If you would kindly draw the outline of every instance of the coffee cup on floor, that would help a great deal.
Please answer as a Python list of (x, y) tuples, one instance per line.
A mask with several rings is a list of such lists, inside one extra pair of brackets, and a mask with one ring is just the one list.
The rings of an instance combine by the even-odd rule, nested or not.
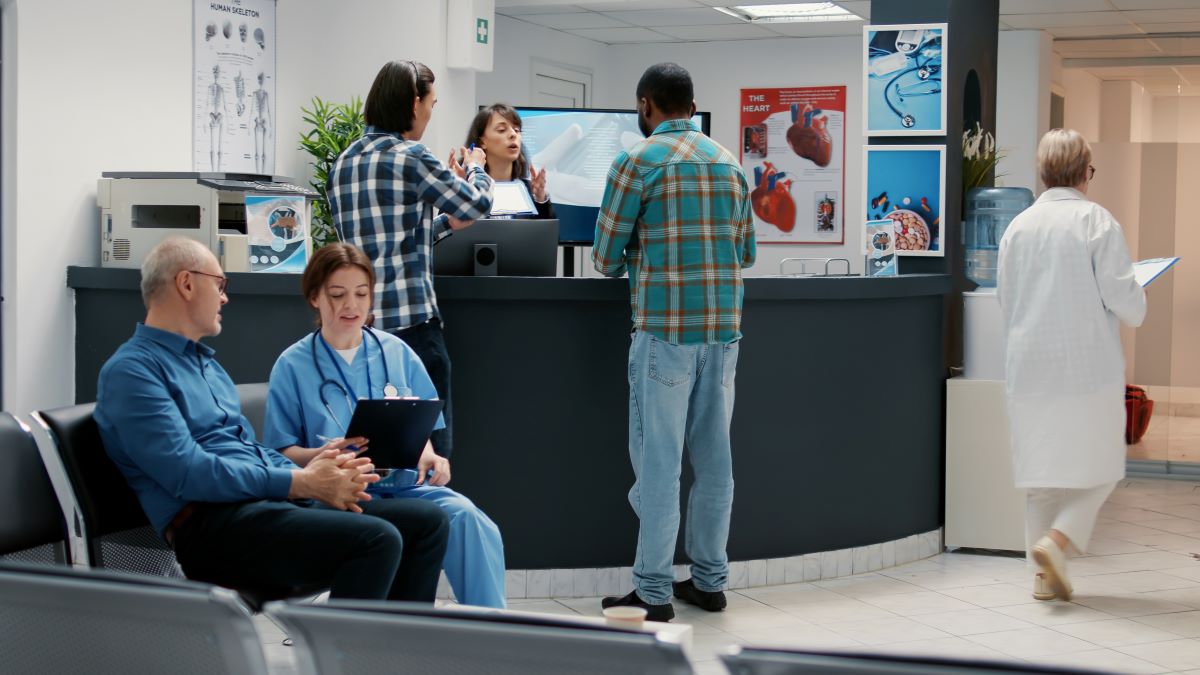
[(645, 621), (647, 614), (647, 610), (641, 607), (625, 606), (614, 606), (603, 610), (607, 625), (613, 627), (631, 629), (641, 629)]

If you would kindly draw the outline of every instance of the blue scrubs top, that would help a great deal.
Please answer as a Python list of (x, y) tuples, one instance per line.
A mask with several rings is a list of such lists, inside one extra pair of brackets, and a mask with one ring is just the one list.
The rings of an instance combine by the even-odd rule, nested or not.
[[(364, 329), (364, 335), (353, 362), (349, 364), (335, 351), (325, 349), (319, 337), (316, 341), (311, 333), (286, 349), (277, 360), (271, 372), (263, 435), (263, 445), (280, 450), (295, 445), (308, 448), (321, 447), (329, 438), (343, 437), (352, 416), (355, 396), (376, 399), (385, 397), (384, 388), (389, 383), (397, 388), (399, 395), (430, 399), (438, 398), (436, 390), (418, 356), (405, 342), (389, 333), (373, 329)], [(345, 385), (338, 371), (339, 365), (351, 387), (349, 397), (343, 393)], [(322, 389), (333, 414), (326, 408), (319, 395)], [(440, 415), (434, 429), (444, 429), (445, 422)], [(317, 366), (312, 361), (315, 341)], [(378, 344), (365, 330), (378, 337)]]

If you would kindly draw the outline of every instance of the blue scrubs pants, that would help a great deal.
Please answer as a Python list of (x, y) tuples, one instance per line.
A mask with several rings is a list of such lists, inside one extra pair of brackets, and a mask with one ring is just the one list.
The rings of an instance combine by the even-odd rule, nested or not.
[(505, 608), (505, 563), (502, 538), (498, 527), (487, 515), (466, 497), (447, 487), (415, 486), (395, 491), (386, 496), (396, 499), (421, 499), (435, 503), (445, 511), (450, 520), (450, 532), (443, 567), (456, 599), (461, 604), (485, 607)]

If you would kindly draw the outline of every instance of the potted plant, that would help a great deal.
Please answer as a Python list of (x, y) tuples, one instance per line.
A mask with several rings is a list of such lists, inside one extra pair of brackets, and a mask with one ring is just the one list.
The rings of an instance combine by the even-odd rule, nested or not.
[(346, 104), (331, 103), (314, 96), (311, 109), (302, 107), (303, 121), (309, 125), (309, 131), (301, 134), (300, 147), (313, 157), (314, 172), (311, 187), (319, 193), (319, 198), (314, 202), (310, 228), (314, 250), (338, 239), (333, 223), (326, 191), (330, 171), (334, 162), (347, 147), (362, 136), (365, 128), (362, 100), (356, 97)]

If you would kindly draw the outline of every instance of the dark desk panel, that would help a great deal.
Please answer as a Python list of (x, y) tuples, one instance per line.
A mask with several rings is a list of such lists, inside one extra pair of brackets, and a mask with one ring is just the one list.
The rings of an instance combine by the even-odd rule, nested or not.
[[(942, 308), (951, 280), (944, 275), (915, 275), (891, 279), (837, 278), (748, 278), (733, 430), (736, 487), (729, 551), (733, 560), (781, 557), (888, 541), (941, 526), (943, 437)], [(456, 442), (453, 486), (481, 505), (503, 529), (510, 569), (629, 566), (632, 562), (638, 524), (625, 497), (633, 479), (627, 456), (627, 353), (629, 338), (628, 286), (622, 279), (439, 278), (435, 281), (453, 365)], [(221, 336), (207, 340), (236, 382), (265, 381), (277, 354), (314, 326), (296, 275), (232, 274)], [(136, 271), (70, 267), (67, 283), (76, 290), (76, 401), (93, 401), (98, 369), (143, 315)]]

